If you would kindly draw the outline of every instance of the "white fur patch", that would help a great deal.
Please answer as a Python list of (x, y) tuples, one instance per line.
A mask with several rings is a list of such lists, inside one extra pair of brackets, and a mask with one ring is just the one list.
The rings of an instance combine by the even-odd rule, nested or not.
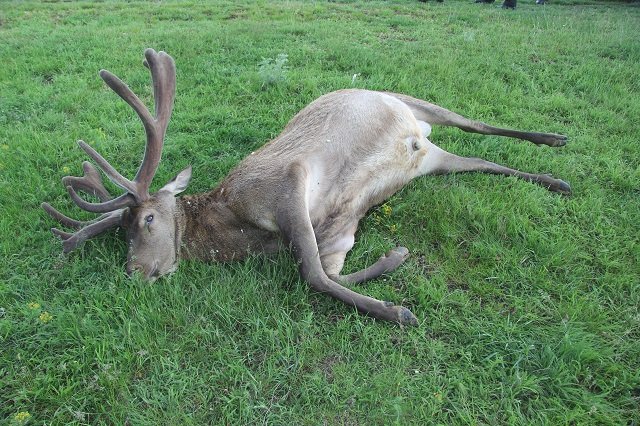
[(431, 125), (423, 121), (417, 120), (417, 122), (423, 133), (423, 137), (427, 138), (431, 133), (432, 129)]
[(327, 248), (322, 251), (329, 253), (345, 253), (349, 252), (352, 248), (355, 242), (354, 235), (343, 235)]

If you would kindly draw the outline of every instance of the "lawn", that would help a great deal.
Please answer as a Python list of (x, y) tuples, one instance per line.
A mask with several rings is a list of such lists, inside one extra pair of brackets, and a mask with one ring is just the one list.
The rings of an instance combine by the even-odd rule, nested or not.
[[(544, 6), (521, 0), (515, 12), (465, 1), (395, 2), (232, 1), (202, 2), (3, 2), (0, 6), (0, 325), (0, 424), (287, 424), (306, 425), (467, 424), (639, 424), (640, 415), (640, 9), (638, 3), (551, 0)], [(66, 257), (49, 229), (57, 224), (38, 206), (47, 200), (71, 216), (89, 218), (72, 204), (59, 179), (66, 174), (80, 174), (84, 155), (75, 141), (85, 139), (126, 176), (133, 177), (144, 150), (144, 133), (138, 118), (97, 76), (102, 67), (121, 77), (149, 105), (152, 101), (148, 71), (140, 64), (146, 47), (168, 51), (177, 63), (177, 97), (154, 189), (191, 163), (195, 173), (187, 194), (212, 189), (237, 162), (278, 134), (295, 112), (326, 92), (351, 87), (402, 92), (495, 125), (569, 135), (567, 147), (555, 148), (435, 127), (430, 140), (457, 154), (480, 157), (529, 172), (550, 173), (572, 184), (573, 195), (564, 197), (518, 179), (476, 174), (461, 174), (417, 179), (362, 220), (345, 271), (361, 269), (398, 244), (408, 247), (412, 256), (396, 272), (355, 288), (362, 293), (408, 306), (421, 322), (414, 328), (373, 320), (328, 297), (311, 291), (299, 277), (289, 252), (228, 264), (183, 263), (175, 274), (151, 284), (125, 276), (126, 248), (122, 231), (100, 236)], [(263, 65), (279, 57), (287, 69)]]

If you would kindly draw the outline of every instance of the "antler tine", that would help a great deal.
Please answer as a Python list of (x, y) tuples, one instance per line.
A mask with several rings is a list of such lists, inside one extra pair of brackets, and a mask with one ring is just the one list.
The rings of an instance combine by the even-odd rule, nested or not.
[(96, 222), (100, 221), (108, 216), (108, 214), (102, 215), (95, 219), (87, 221), (81, 221), (74, 219), (68, 217), (60, 212), (48, 203), (44, 202), (40, 205), (51, 217), (64, 225), (74, 229), (78, 229)]
[(84, 210), (95, 213), (107, 213), (116, 210), (136, 205), (137, 203), (133, 195), (128, 193), (125, 193), (114, 199), (100, 203), (93, 203), (83, 200), (77, 193), (72, 186), (67, 186), (67, 190), (74, 203)]
[(110, 88), (131, 106), (138, 115), (145, 126), (145, 130), (153, 130), (151, 125), (154, 120), (146, 106), (142, 102), (123, 81), (109, 71), (102, 69), (99, 73), (100, 76)]
[(84, 177), (66, 176), (62, 178), (62, 182), (65, 187), (70, 186), (83, 191), (91, 195), (97, 196), (102, 202), (107, 201), (113, 198), (106, 189), (103, 184), (98, 171), (92, 164), (85, 160), (82, 164), (84, 172)]
[(152, 49), (146, 49), (144, 65), (149, 68), (152, 76), (154, 91), (155, 109), (154, 132), (147, 132), (147, 142), (143, 161), (134, 179), (140, 193), (147, 193), (160, 161), (165, 134), (173, 108), (176, 86), (176, 73), (175, 64), (171, 56), (162, 51), (157, 53)]
[(96, 151), (82, 140), (78, 140), (78, 144), (98, 165), (112, 182), (135, 197), (137, 201), (143, 201), (140, 196), (136, 184), (127, 179), (118, 172)]
[(73, 234), (68, 232), (62, 231), (56, 228), (51, 228), (52, 233), (60, 238), (64, 241), (72, 237), (74, 235)]
[(85, 241), (104, 232), (105, 231), (120, 224), (123, 210), (119, 209), (108, 214), (104, 215), (100, 218), (87, 224), (78, 230), (73, 234), (59, 230), (56, 227), (51, 229), (52, 232), (63, 240), (63, 253), (68, 253), (76, 248)]
[[(94, 166), (90, 163), (85, 161), (83, 163), (84, 177), (65, 176), (62, 180), (72, 199), (79, 207), (87, 211), (95, 213), (106, 213), (138, 204), (134, 194), (129, 191), (114, 199), (105, 188), (98, 172)], [(132, 183), (124, 178), (112, 167), (96, 152), (83, 141), (79, 141), (80, 146), (94, 158), (112, 180), (124, 189), (135, 188)], [(77, 190), (96, 195), (100, 198), (101, 202), (97, 203), (92, 203), (84, 200), (78, 195)], [(74, 219), (66, 218), (72, 221)]]
[(171, 115), (175, 96), (176, 82), (176, 73), (175, 64), (172, 57), (167, 54), (163, 51), (157, 53), (152, 49), (146, 49), (144, 65), (150, 69), (154, 86), (155, 110), (156, 120), (164, 125), (165, 130)]
[[(96, 205), (109, 212), (92, 220), (82, 221), (70, 218), (57, 210), (48, 203), (44, 202), (40, 205), (51, 217), (66, 226), (77, 230), (73, 233), (66, 232), (55, 228), (51, 228), (52, 232), (63, 240), (63, 252), (68, 253), (73, 250), (86, 240), (120, 224), (123, 208), (118, 208), (118, 200), (126, 196), (131, 200), (130, 194), (126, 194), (114, 200), (102, 184), (97, 170), (89, 162), (83, 162), (85, 174), (82, 178), (70, 176), (63, 177), (63, 183), (68, 184), (67, 188), (72, 194), (72, 199), (82, 208), (89, 211), (96, 211)], [(76, 193), (74, 188), (97, 195), (102, 200), (107, 200), (102, 203), (89, 203), (81, 199)]]

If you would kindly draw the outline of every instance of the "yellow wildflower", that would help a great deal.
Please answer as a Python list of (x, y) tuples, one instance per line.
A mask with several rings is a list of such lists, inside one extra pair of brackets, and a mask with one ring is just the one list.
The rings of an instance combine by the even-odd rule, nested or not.
[(64, 166), (62, 169), (63, 173), (67, 174), (70, 173), (71, 170), (70, 169), (68, 166)]
[(39, 303), (35, 302), (31, 302), (27, 305), (29, 309), (35, 310), (40, 309), (41, 305)]
[(24, 424), (29, 420), (31, 416), (29, 412), (27, 411), (23, 411), (18, 413), (14, 416), (14, 420), (19, 424)]
[(390, 232), (395, 233), (397, 230), (397, 226), (395, 224), (391, 224), (389, 228)]
[(39, 319), (42, 323), (46, 323), (52, 320), (53, 318), (53, 316), (49, 313), (46, 310), (39, 315)]
[(392, 213), (392, 209), (388, 204), (384, 204), (381, 208), (382, 212), (385, 217), (390, 217)]

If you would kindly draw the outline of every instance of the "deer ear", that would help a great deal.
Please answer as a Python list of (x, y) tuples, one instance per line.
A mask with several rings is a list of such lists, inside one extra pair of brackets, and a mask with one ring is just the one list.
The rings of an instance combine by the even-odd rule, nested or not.
[(431, 133), (432, 128), (431, 128), (430, 124), (427, 123), (423, 121), (418, 121), (418, 124), (422, 131), (423, 131), (423, 135), (425, 138), (429, 136)]
[(162, 187), (160, 191), (167, 191), (175, 195), (176, 195), (185, 190), (191, 178), (192, 174), (192, 166), (188, 166), (187, 168), (182, 171), (174, 178), (163, 187)]

